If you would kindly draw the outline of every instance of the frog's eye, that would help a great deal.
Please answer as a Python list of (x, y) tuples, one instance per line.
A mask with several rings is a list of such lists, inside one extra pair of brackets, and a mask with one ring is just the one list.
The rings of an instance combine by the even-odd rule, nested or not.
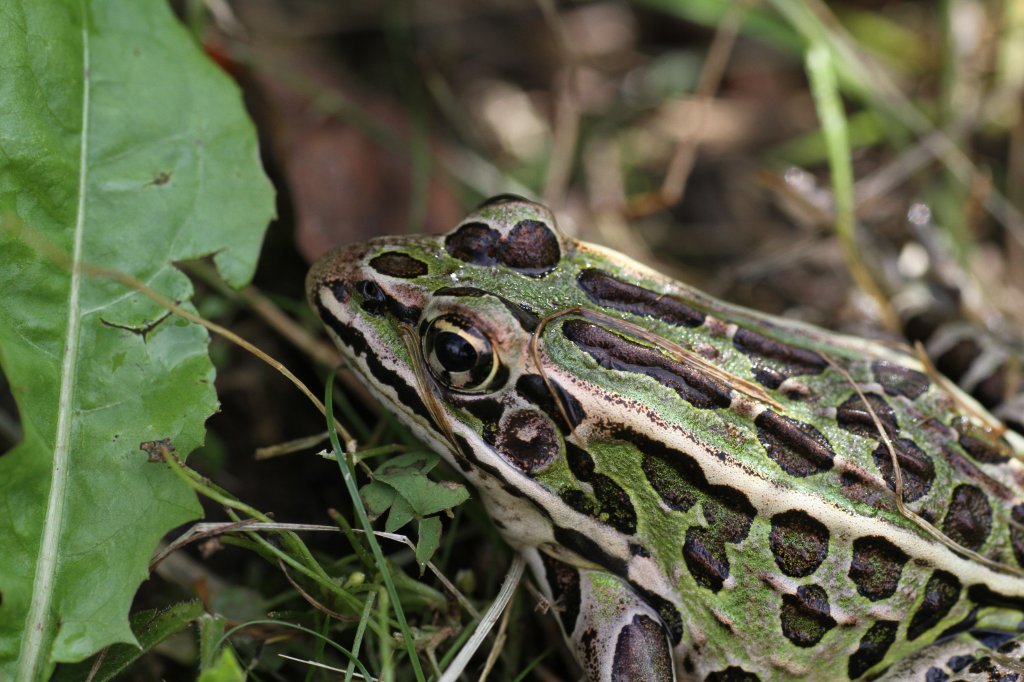
[(444, 314), (430, 322), (423, 337), (423, 353), (429, 370), (435, 379), (447, 388), (460, 392), (477, 393), (492, 390), (494, 381), (498, 375), (500, 363), (489, 339), (471, 322), (462, 316), (454, 314)]

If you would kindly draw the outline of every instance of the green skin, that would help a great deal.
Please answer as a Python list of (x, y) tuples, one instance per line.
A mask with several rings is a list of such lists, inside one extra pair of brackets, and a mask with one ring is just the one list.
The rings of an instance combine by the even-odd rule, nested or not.
[[(910, 352), (755, 313), (714, 299), (610, 251), (555, 233), (560, 257), (545, 274), (523, 272), (522, 262), (477, 264), (451, 255), (444, 237), (383, 238), (333, 251), (315, 265), (308, 279), (308, 295), (341, 350), (375, 395), (415, 432), (467, 475), (509, 543), (523, 552), (550, 598), (564, 601), (551, 565), (565, 566), (579, 586), (579, 619), (560, 623), (590, 679), (609, 679), (618, 670), (666, 681), (674, 674), (659, 656), (672, 632), (674, 610), (682, 636), (672, 647), (676, 679), (753, 679), (827, 679), (872, 676), (901, 661), (900, 679), (914, 677), (950, 656), (928, 646), (977, 607), (977, 626), (1012, 632), (1021, 620), (1024, 580), (1011, 538), (1011, 509), (1021, 502), (1024, 470), (1015, 457), (994, 464), (979, 460), (959, 443), (964, 432), (1003, 452), (1024, 452), (1016, 433), (1000, 438), (978, 420), (985, 411), (955, 389), (928, 380)], [(644, 349), (704, 374), (717, 369), (718, 382), (732, 388), (730, 405), (712, 409), (694, 406), (670, 386), (639, 372), (608, 368), (562, 332), (567, 320), (584, 321), (615, 334), (613, 343)], [(933, 534), (898, 509), (873, 452), (881, 446), (892, 462), (874, 416), (866, 429), (843, 428), (836, 411), (859, 391), (872, 397), (876, 410), (889, 408), (903, 439), (912, 441), (933, 465), (929, 489), (905, 506), (938, 529)], [(836, 455), (829, 469), (795, 476), (768, 453), (755, 420), (766, 408), (818, 431)], [(700, 326), (687, 326), (593, 302), (577, 283), (581, 271), (595, 268), (706, 314)], [(423, 336), (433, 320), (453, 313), (466, 320), (493, 351), (498, 376), (488, 384), (488, 365), (474, 378), (445, 374)], [(773, 517), (796, 510), (811, 516), (827, 534), (826, 551), (805, 576), (786, 575), (771, 542)], [(893, 593), (867, 598), (850, 575), (856, 539), (883, 538), (905, 554)], [(521, 199), (488, 203), (461, 223), (483, 223), (504, 239), (524, 220), (555, 227), (547, 209)], [(814, 351), (828, 364), (809, 373), (740, 350), (732, 338), (738, 328), (754, 331), (781, 347)], [(586, 416), (570, 430), (554, 401), (530, 401), (515, 389), (524, 374), (540, 375), (571, 393)], [(689, 531), (729, 563), (720, 585), (709, 585), (683, 558)], [(928, 612), (928, 580), (939, 569), (961, 586), (913, 639), (907, 636), (916, 613)], [(883, 390), (873, 366), (906, 367), (922, 384), (912, 396)], [(652, 441), (696, 464), (707, 483), (690, 480), (649, 458)], [(566, 441), (590, 455), (594, 472), (620, 494), (602, 497), (570, 464)], [(496, 437), (546, 435), (549, 454), (526, 465), (514, 455), (544, 450), (494, 446)], [(722, 491), (747, 500), (749, 528), (738, 532), (723, 521)], [(424, 265), (424, 274), (371, 267), (370, 261), (384, 253), (404, 254)], [(623, 625), (642, 615), (658, 625), (658, 632), (633, 630), (633, 649), (616, 654)], [(827, 594), (827, 613), (799, 607), (798, 588), (815, 585)], [(813, 539), (799, 532), (781, 536), (797, 558), (815, 550)], [(510, 309), (519, 306), (547, 320), (532, 334)], [(949, 511), (956, 487), (966, 483), (974, 493), (973, 504)], [(757, 364), (782, 371), (785, 381), (773, 387), (758, 379)], [(405, 320), (367, 299), (380, 296), (409, 310)], [(872, 649), (878, 621), (891, 622), (895, 635)], [(566, 543), (556, 528), (577, 530), (593, 544)], [(489, 295), (435, 296), (445, 287), (473, 288)], [(410, 405), (410, 389), (436, 411), (432, 418)], [(622, 520), (625, 495), (636, 521), (624, 533)], [(961, 635), (955, 650), (973, 653), (981, 645)], [(526, 431), (512, 432), (515, 417), (534, 417)], [(935, 535), (978, 545), (976, 555)], [(641, 434), (649, 440), (634, 443), (622, 433)], [(696, 353), (697, 359), (680, 359), (680, 349)], [(368, 292), (360, 282), (377, 284), (379, 292)]]

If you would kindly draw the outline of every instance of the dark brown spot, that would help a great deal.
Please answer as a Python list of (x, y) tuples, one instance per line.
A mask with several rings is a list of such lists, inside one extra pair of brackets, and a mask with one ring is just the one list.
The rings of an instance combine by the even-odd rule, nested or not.
[(559, 454), (561, 440), (552, 421), (545, 415), (535, 410), (526, 409), (513, 412), (501, 420), (495, 439), (495, 447), (505, 460), (525, 473), (529, 474), (544, 468), (550, 464)]
[(398, 278), (409, 279), (420, 277), (427, 274), (428, 270), (427, 264), (407, 254), (395, 251), (380, 254), (369, 261), (369, 266), (381, 274)]
[(489, 397), (467, 396), (460, 395), (451, 397), (452, 402), (463, 408), (476, 417), (486, 426), (491, 437), (487, 440), (491, 445), (495, 444), (497, 433), (498, 425), (506, 410), (504, 404), (500, 401)]
[(780, 613), (781, 625), (784, 636), (797, 646), (807, 648), (814, 646), (823, 638), (826, 633), (836, 625), (836, 621), (831, 617), (827, 593), (822, 587), (813, 584), (798, 587), (796, 595), (784, 594)]
[(583, 448), (571, 442), (566, 441), (566, 452), (567, 460), (571, 473), (578, 479), (585, 482), (590, 480), (596, 470), (594, 461), (591, 455)]
[(580, 490), (567, 490), (561, 497), (575, 509), (615, 528), (623, 533), (632, 534), (636, 531), (637, 516), (631, 500), (625, 490), (609, 477), (596, 471), (593, 459), (587, 451), (570, 442), (566, 442), (566, 457), (570, 470), (577, 479), (590, 484), (596, 499), (596, 504)]
[(660, 623), (646, 615), (638, 614), (633, 617), (632, 622), (623, 627), (618, 636), (613, 657), (611, 679), (615, 682), (631, 682), (644, 679), (659, 680), (673, 680), (673, 661), (666, 634)]
[(723, 670), (710, 673), (706, 677), (704, 682), (760, 682), (760, 678), (755, 674), (747, 671), (740, 667), (734, 666), (730, 666)]
[[(516, 389), (519, 395), (537, 406), (551, 417), (562, 429), (564, 434), (581, 424), (586, 415), (580, 403), (572, 394), (567, 391), (554, 379), (549, 379), (547, 384), (539, 374), (524, 374), (517, 380)], [(558, 404), (553, 399), (552, 392), (557, 396)], [(567, 416), (569, 423), (564, 423)]]
[(992, 509), (984, 492), (973, 485), (962, 484), (955, 488), (943, 525), (943, 531), (953, 541), (971, 550), (979, 550), (991, 531), (992, 517)]
[(576, 319), (569, 319), (562, 324), (563, 334), (606, 369), (645, 375), (674, 390), (682, 398), (698, 408), (725, 408), (731, 403), (731, 389), (726, 385), (710, 377), (704, 372), (686, 363), (675, 362), (655, 349), (632, 342), (617, 334), (595, 324)]
[(1024, 566), (1024, 504), (1018, 504), (1011, 508), (1011, 519), (1009, 525), (1010, 538), (1014, 554), (1019, 565)]
[(706, 491), (707, 496), (702, 505), (702, 510), (709, 528), (724, 542), (738, 543), (747, 537), (756, 512), (748, 498), (741, 491), (725, 486), (710, 486)]
[[(997, 672), (990, 656), (985, 656), (972, 663), (967, 672), (972, 674), (991, 673)], [(988, 679), (1004, 680), (1008, 678), (997, 677), (989, 674)], [(1013, 679), (1017, 679), (1016, 674)]]
[[(925, 495), (930, 491), (935, 475), (934, 466), (930, 457), (911, 440), (902, 438), (891, 439), (896, 454), (903, 485), (903, 499), (908, 502), (916, 501)], [(874, 461), (890, 490), (896, 490), (891, 451), (882, 442), (872, 453)]]
[(735, 347), (752, 359), (754, 377), (762, 384), (770, 388), (777, 388), (786, 379), (793, 376), (820, 374), (827, 366), (825, 360), (816, 352), (784, 343), (745, 328), (739, 328), (734, 335), (733, 342)]
[(930, 384), (928, 377), (922, 373), (888, 361), (879, 360), (872, 363), (872, 370), (875, 378), (888, 395), (902, 395), (912, 400), (918, 398), (926, 392)]
[(652, 487), (670, 508), (686, 511), (699, 501), (708, 527), (694, 526), (688, 529), (684, 546), (684, 558), (697, 583), (714, 591), (718, 591), (729, 574), (729, 563), (724, 543), (737, 543), (747, 537), (756, 512), (748, 498), (739, 491), (727, 486), (710, 485), (696, 461), (686, 453), (672, 449), (660, 442), (632, 430), (621, 428), (612, 432), (613, 436), (631, 444), (643, 453), (642, 468)]
[(662, 451), (655, 453), (643, 450), (642, 467), (645, 475), (655, 491), (670, 508), (687, 511), (697, 502), (698, 486), (707, 483), (702, 470), (693, 458), (681, 451), (672, 451), (667, 457), (665, 452), (668, 448), (662, 445)]
[(497, 254), (498, 260), (510, 268), (531, 276), (539, 276), (551, 271), (557, 266), (561, 256), (558, 238), (552, 229), (545, 222), (533, 220), (522, 220), (513, 227), (506, 237), (499, 241)]
[(850, 658), (848, 664), (848, 674), (851, 680), (859, 678), (884, 659), (890, 647), (895, 641), (899, 623), (895, 621), (879, 620), (866, 631), (861, 640), (858, 649)]
[(675, 298), (655, 292), (616, 278), (604, 271), (597, 269), (588, 269), (581, 272), (577, 279), (579, 286), (591, 301), (598, 305), (663, 321), (676, 326), (696, 327), (702, 324), (705, 318), (704, 314), (684, 304)]
[(729, 575), (730, 567), (724, 543), (708, 528), (697, 526), (691, 526), (687, 531), (683, 549), (684, 560), (696, 583), (715, 592), (721, 590), (725, 580)]
[(826, 438), (813, 426), (780, 415), (771, 410), (765, 410), (754, 420), (758, 430), (758, 438), (768, 455), (788, 474), (799, 477), (803, 477), (827, 471), (833, 467), (834, 451)]
[(584, 491), (579, 489), (568, 489), (562, 491), (559, 495), (562, 500), (569, 506), (576, 511), (591, 518), (597, 519), (600, 512), (598, 503)]
[(470, 222), (460, 226), (453, 232), (446, 236), (445, 245), (447, 252), (453, 257), (468, 263), (487, 266), (497, 263), (497, 248), (500, 237), (500, 233), (484, 223), (476, 222)]
[(990, 430), (975, 424), (965, 417), (959, 417), (953, 425), (959, 434), (958, 442), (976, 461), (988, 464), (998, 464), (1007, 462), (1013, 455), (1013, 449), (1003, 437), (997, 435)]
[(545, 568), (546, 580), (550, 588), (555, 601), (555, 609), (561, 621), (565, 632), (570, 634), (574, 628), (579, 614), (580, 602), (580, 580), (578, 570), (541, 552), (540, 557)]
[(770, 547), (776, 562), (782, 572), (788, 576), (801, 577), (811, 575), (821, 564), (828, 554), (829, 533), (827, 527), (806, 513), (798, 510), (794, 510), (774, 515), (771, 520), (771, 529), (769, 537)]
[(936, 570), (930, 577), (925, 587), (923, 600), (911, 620), (907, 630), (907, 640), (913, 640), (939, 624), (956, 603), (959, 598), (961, 587), (959, 580), (953, 575), (944, 571)]
[(636, 532), (637, 517), (631, 499), (624, 489), (608, 476), (598, 473), (593, 476), (590, 482), (600, 507), (600, 519), (623, 534), (632, 534)]
[(874, 536), (857, 538), (852, 545), (853, 553), (849, 572), (849, 576), (856, 586), (861, 595), (873, 601), (877, 601), (892, 596), (897, 589), (903, 568), (909, 557), (894, 544), (882, 537)]
[(864, 398), (855, 393), (837, 408), (836, 420), (840, 427), (855, 434), (880, 441), (879, 427), (864, 404), (865, 397), (882, 427), (890, 438), (895, 437), (898, 431), (898, 425), (892, 408), (882, 396), (874, 394), (865, 394)]

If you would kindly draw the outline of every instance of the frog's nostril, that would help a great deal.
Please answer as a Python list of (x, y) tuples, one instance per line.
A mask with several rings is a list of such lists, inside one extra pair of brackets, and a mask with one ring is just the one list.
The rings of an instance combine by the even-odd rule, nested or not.
[(383, 301), (386, 297), (384, 293), (376, 283), (370, 280), (362, 280), (355, 283), (355, 291), (366, 300), (371, 301)]

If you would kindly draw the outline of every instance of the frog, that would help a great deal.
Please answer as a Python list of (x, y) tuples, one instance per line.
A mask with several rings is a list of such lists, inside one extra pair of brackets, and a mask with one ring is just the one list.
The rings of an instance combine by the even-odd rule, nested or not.
[(587, 680), (916, 680), (920, 681), (1022, 679), (1020, 634), (1024, 617), (1024, 440), (901, 344), (858, 338), (726, 303), (607, 248), (565, 236), (549, 208), (522, 197), (502, 194), (481, 204), (445, 235), (380, 237), (329, 251), (306, 277), (308, 300), (347, 362), (375, 398), (468, 481), (500, 533), (528, 564)]

